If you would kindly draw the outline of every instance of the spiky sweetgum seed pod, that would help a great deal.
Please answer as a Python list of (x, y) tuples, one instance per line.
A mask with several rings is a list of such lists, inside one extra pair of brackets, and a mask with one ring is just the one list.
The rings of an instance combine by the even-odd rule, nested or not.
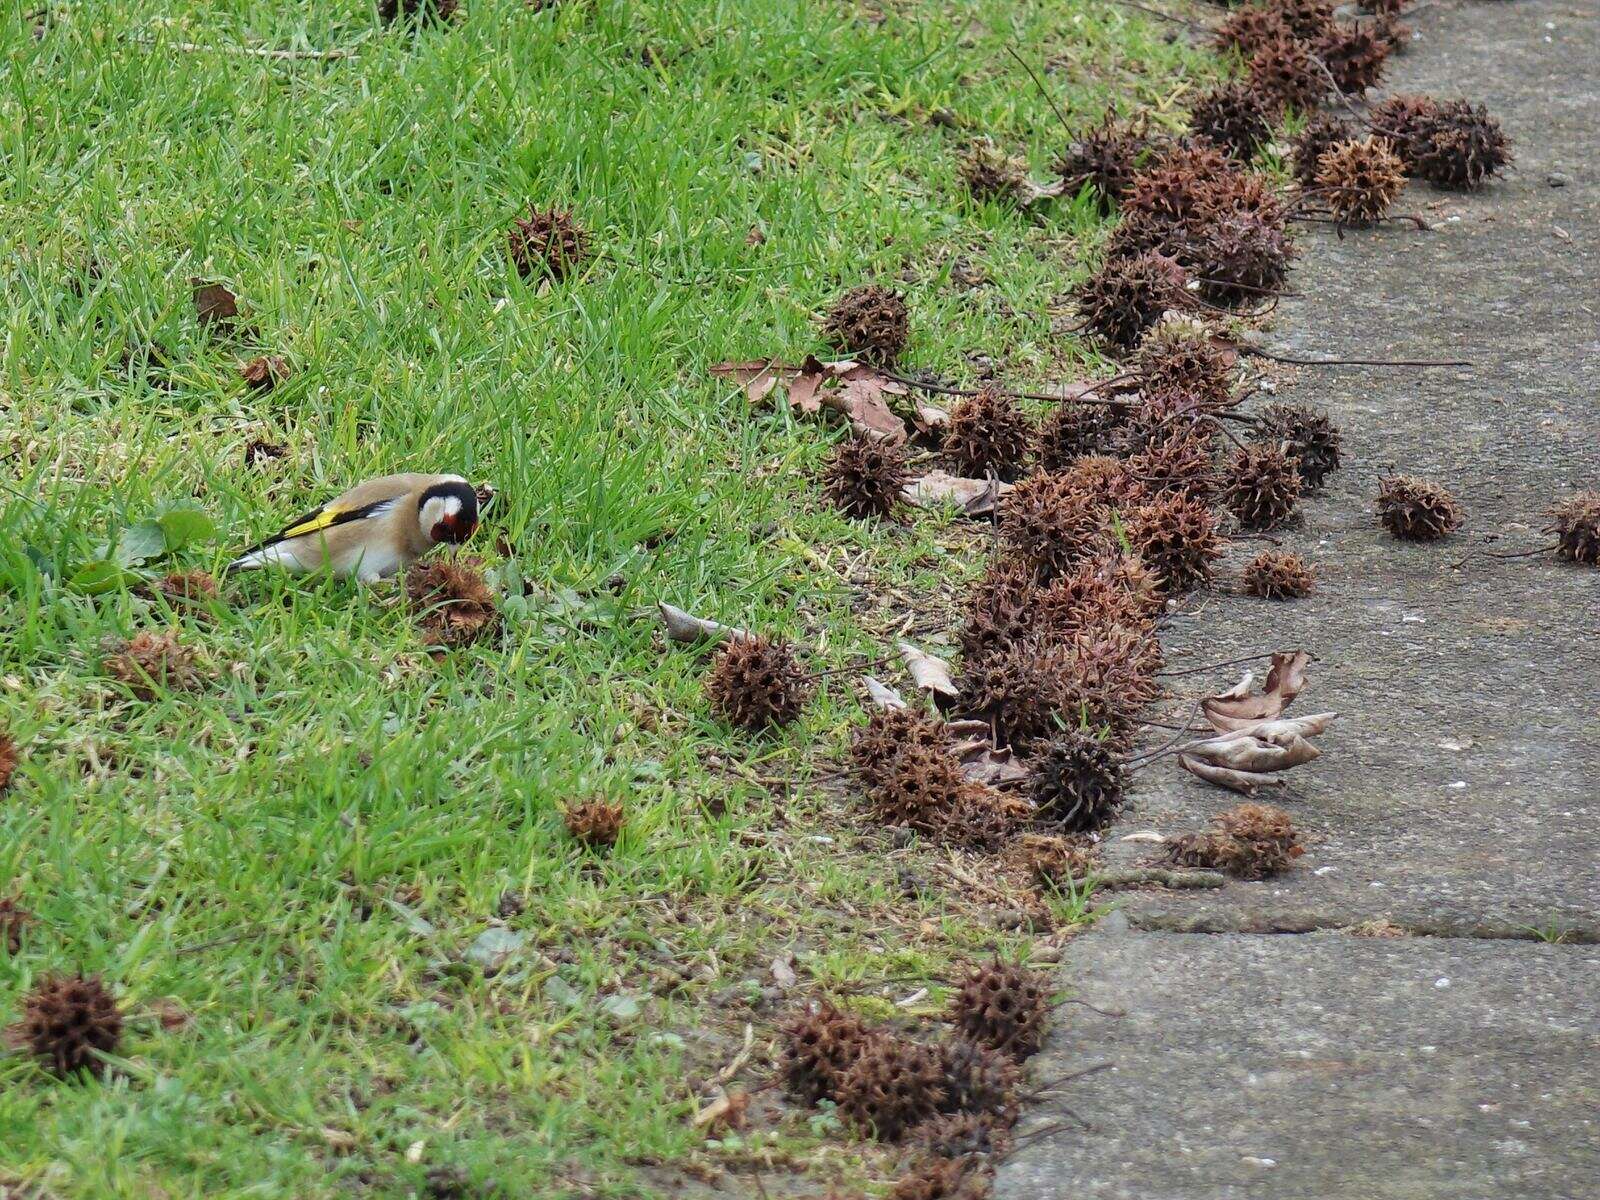
[(960, 764), (946, 748), (910, 745), (900, 751), (877, 772), (874, 780), (864, 786), (865, 798), (874, 817), (885, 825), (904, 826), (922, 833), (938, 833), (955, 817), (959, 816), (971, 798), (969, 785)]
[(1301, 488), (1301, 480), (1297, 464), (1278, 444), (1257, 443), (1247, 445), (1236, 451), (1230, 462), (1222, 500), (1244, 529), (1263, 530), (1275, 527), (1291, 516), (1297, 507)]
[(1397, 539), (1420, 542), (1438, 540), (1456, 531), (1462, 523), (1464, 513), (1458, 502), (1443, 488), (1433, 483), (1408, 477), (1391, 477), (1380, 480), (1377, 508), (1379, 519), (1387, 530)]
[(1284, 230), (1268, 222), (1248, 216), (1222, 218), (1211, 225), (1194, 247), (1194, 272), (1200, 282), (1201, 293), (1210, 302), (1223, 305), (1258, 305), (1282, 288), (1296, 250)]
[(1206, 196), (1219, 176), (1238, 171), (1220, 150), (1207, 144), (1191, 144), (1172, 149), (1151, 165), (1138, 172), (1131, 183), (1123, 204), (1125, 214), (1139, 214), (1159, 220), (1185, 222), (1204, 208)]
[(1330, 91), (1329, 81), (1308, 43), (1296, 37), (1279, 35), (1262, 43), (1249, 59), (1248, 72), (1253, 85), (1269, 103), (1279, 106), (1292, 106), (1305, 112), (1317, 107)]
[(1131, 257), (1109, 259), (1076, 289), (1079, 310), (1088, 328), (1114, 345), (1128, 349), (1169, 310), (1188, 308), (1187, 276), (1183, 268), (1171, 259), (1154, 252), (1145, 252)]
[(1061, 889), (1079, 886), (1100, 868), (1100, 860), (1094, 844), (1082, 838), (1031, 835), (1022, 839), (1022, 853), (1031, 875), (1039, 885)]
[(19, 748), (7, 729), (0, 728), (0, 796), (9, 789), (20, 758)]
[(909, 330), (909, 312), (903, 297), (891, 289), (878, 285), (863, 285), (844, 293), (835, 303), (824, 321), (824, 334), (839, 350), (868, 362), (885, 365), (895, 362), (906, 346)]
[(1311, 118), (1300, 132), (1291, 140), (1291, 151), (1296, 181), (1306, 190), (1315, 186), (1317, 173), (1322, 155), (1339, 143), (1351, 140), (1355, 133), (1349, 123), (1337, 117), (1323, 114)]
[(1181, 424), (1170, 425), (1128, 459), (1128, 470), (1143, 486), (1148, 494), (1180, 493), (1207, 502), (1215, 489), (1213, 443), (1210, 433), (1198, 426)]
[(1046, 416), (1039, 430), (1037, 445), (1038, 466), (1047, 473), (1069, 469), (1080, 457), (1102, 454), (1111, 447), (1116, 422), (1113, 409), (1104, 405), (1063, 402), (1054, 406)]
[(958, 474), (981, 478), (993, 475), (1006, 480), (1014, 479), (1021, 470), (1034, 435), (1032, 424), (1009, 396), (995, 389), (983, 388), (975, 395), (964, 398), (951, 412), (943, 444), (945, 454)]
[(21, 950), (24, 930), (34, 922), (33, 914), (19, 905), (15, 897), (0, 898), (0, 945), (8, 955), (17, 955)]
[(151, 701), (162, 691), (180, 692), (197, 690), (205, 682), (197, 666), (195, 651), (180, 642), (175, 631), (160, 632), (142, 631), (132, 639), (117, 643), (103, 662), (107, 673), (128, 687), (136, 699)]
[(472, 643), (499, 629), (500, 615), (493, 593), (481, 569), (481, 560), (469, 556), (453, 559), (440, 558), (416, 564), (407, 571), (405, 579), (406, 595), (426, 644), (459, 648)]
[(1077, 561), (1106, 547), (1111, 536), (1108, 524), (1109, 514), (1101, 501), (1076, 487), (1063, 475), (1038, 474), (1018, 484), (1000, 502), (999, 527), (1001, 541), (1043, 580), (1072, 567)]
[(625, 810), (621, 804), (595, 798), (569, 805), (563, 812), (563, 820), (569, 835), (590, 848), (608, 848), (616, 844), (625, 822)]
[(1129, 463), (1106, 454), (1095, 454), (1081, 457), (1059, 474), (1060, 484), (1064, 489), (1077, 493), (1096, 506), (1115, 511), (1126, 509), (1144, 502), (1149, 498), (1150, 489), (1133, 474)]
[(877, 438), (855, 434), (838, 443), (824, 473), (824, 494), (831, 503), (847, 516), (858, 519), (892, 516), (903, 501), (902, 490), (910, 478), (905, 443), (899, 438)]
[(944, 1080), (945, 1101), (943, 1107), (945, 1112), (997, 1116), (1009, 1123), (1016, 1115), (1017, 1090), (1021, 1080), (1021, 1069), (1015, 1060), (991, 1047), (956, 1035), (940, 1042), (939, 1051)]
[(1170, 592), (1180, 592), (1210, 582), (1213, 561), (1222, 553), (1213, 515), (1207, 505), (1181, 492), (1174, 492), (1157, 498), (1133, 511), (1128, 517), (1126, 531), (1130, 541), (1145, 563), (1155, 571)]
[(1040, 590), (1030, 613), (1030, 626), (1042, 635), (1065, 639), (1085, 630), (1101, 630), (1118, 625), (1132, 627), (1148, 625), (1150, 617), (1141, 598), (1134, 596), (1098, 561), (1086, 561), (1070, 572), (1060, 575), (1047, 587)]
[(997, 742), (1023, 748), (1050, 732), (1055, 716), (1061, 712), (1069, 664), (1067, 648), (1030, 638), (1010, 644), (980, 659), (964, 663), (958, 681), (962, 711), (992, 724)]
[(1010, 1140), (1007, 1124), (992, 1115), (959, 1112), (940, 1115), (916, 1128), (914, 1136), (918, 1149), (941, 1158), (953, 1160), (1000, 1153), (1009, 1148)]
[(1178, 864), (1219, 870), (1240, 879), (1257, 880), (1277, 875), (1288, 869), (1303, 850), (1289, 815), (1279, 808), (1247, 802), (1225, 811), (1214, 818), (1212, 831), (1181, 836), (1171, 844), (1167, 857)]
[(875, 788), (885, 779), (899, 755), (908, 749), (935, 751), (943, 750), (947, 743), (947, 737), (940, 722), (909, 709), (880, 709), (873, 711), (866, 723), (855, 732), (850, 749), (850, 761), (857, 778), (864, 788)]
[(1113, 626), (1101, 629), (1084, 629), (1072, 638), (1058, 682), (1057, 705), (1062, 722), (1070, 727), (1104, 728), (1109, 738), (1119, 747), (1125, 744), (1143, 707), (1160, 693), (1155, 674), (1161, 664), (1160, 643), (1144, 629)]
[[(1590, 566), (1600, 566), (1600, 491), (1587, 491), (1571, 497), (1553, 506), (1547, 513), (1554, 521), (1545, 531), (1558, 534), (1557, 554), (1563, 559)], [(0, 781), (0, 791), (5, 786)]]
[(1273, 113), (1269, 105), (1256, 90), (1245, 84), (1235, 81), (1219, 85), (1200, 95), (1191, 106), (1190, 125), (1195, 134), (1206, 139), (1236, 158), (1247, 162), (1271, 138)]
[(1282, 14), (1273, 9), (1257, 5), (1249, 5), (1237, 9), (1220, 25), (1214, 37), (1214, 44), (1221, 50), (1238, 50), (1247, 60), (1261, 46), (1281, 36), (1292, 36), (1292, 32)]
[(1385, 216), (1405, 185), (1405, 167), (1386, 139), (1370, 137), (1362, 140), (1341, 143), (1324, 152), (1316, 174), (1314, 188), (1316, 198), (1326, 204), (1340, 225), (1368, 225)]
[(1212, 340), (1204, 327), (1190, 321), (1166, 319), (1148, 331), (1140, 343), (1132, 364), (1139, 375), (1144, 389), (1158, 393), (1185, 392), (1198, 396), (1206, 405), (1221, 406), (1230, 400), (1234, 358), (1231, 354)]
[(883, 1141), (897, 1142), (915, 1127), (937, 1114), (944, 1102), (943, 1075), (937, 1050), (895, 1035), (883, 1034), (868, 1042), (853, 1065), (844, 1074), (837, 1087), (839, 1109), (857, 1125)]
[(1261, 598), (1276, 600), (1302, 599), (1314, 590), (1314, 575), (1311, 569), (1298, 554), (1265, 549), (1243, 569), (1242, 582), (1246, 591)]
[(979, 200), (1001, 200), (1016, 203), (1025, 201), (1029, 185), (1027, 161), (1019, 156), (1010, 155), (987, 139), (980, 139), (966, 148), (958, 159), (958, 172), (967, 189)]
[(1328, 475), (1339, 468), (1341, 457), (1341, 434), (1326, 412), (1307, 405), (1273, 404), (1261, 410), (1257, 434), (1262, 440), (1280, 443), (1289, 455), (1296, 460), (1305, 489), (1310, 492), (1321, 488)]
[(1393, 49), (1392, 43), (1374, 23), (1351, 23), (1336, 25), (1314, 41), (1317, 55), (1327, 68), (1340, 92), (1346, 95), (1359, 95), (1381, 83), (1386, 63)]
[(1070, 144), (1065, 153), (1054, 162), (1053, 169), (1062, 180), (1068, 195), (1075, 195), (1087, 185), (1093, 188), (1104, 210), (1113, 209), (1127, 191), (1146, 146), (1145, 138), (1128, 127), (1117, 123), (1108, 112), (1101, 124)]
[(1250, 217), (1280, 231), (1286, 227), (1288, 214), (1284, 197), (1270, 178), (1263, 174), (1229, 169), (1216, 175), (1201, 193), (1201, 207), (1191, 224), (1190, 239), (1199, 240), (1207, 223), (1226, 217)]
[(964, 658), (975, 659), (1002, 649), (1011, 643), (1027, 636), (1035, 617), (1039, 594), (1036, 569), (1030, 564), (1017, 559), (996, 558), (974, 585), (967, 599), (964, 620), (959, 633), (959, 642)]
[(1121, 762), (1100, 739), (1085, 731), (1069, 730), (1051, 741), (1036, 764), (1031, 781), (1032, 796), (1041, 818), (1070, 833), (1091, 832), (1105, 827), (1121, 807), (1124, 796), (1124, 776)]
[(979, 1160), (973, 1158), (953, 1159), (935, 1155), (922, 1158), (896, 1181), (889, 1194), (889, 1200), (987, 1200), (990, 1194), (988, 1170)]
[(1336, 4), (1329, 0), (1270, 0), (1268, 7), (1279, 14), (1288, 28), (1295, 36), (1313, 41), (1337, 27), (1335, 15)]
[(515, 220), (508, 235), (509, 255), (514, 267), (523, 278), (545, 275), (559, 282), (579, 270), (590, 257), (590, 236), (570, 212), (555, 208), (541, 209), (530, 205), (528, 218)]
[(717, 654), (705, 685), (713, 711), (731, 725), (753, 731), (787, 724), (798, 718), (809, 692), (809, 683), (788, 644), (757, 636), (731, 639)]
[(15, 1040), (28, 1049), (49, 1069), (62, 1078), (82, 1070), (98, 1076), (105, 1066), (95, 1052), (110, 1054), (116, 1051), (124, 1023), (116, 1001), (97, 976), (49, 976), (39, 981), (25, 999), (22, 1019), (14, 1029)]
[(997, 960), (973, 967), (953, 998), (949, 1015), (954, 1026), (963, 1036), (1020, 1060), (1033, 1054), (1042, 1046), (1050, 1011), (1048, 980), (1037, 971)]
[(835, 1100), (841, 1079), (855, 1063), (874, 1035), (859, 1018), (824, 1003), (818, 1009), (798, 1012), (780, 1027), (779, 1035), (783, 1044), (778, 1063), (779, 1078), (787, 1094), (806, 1104), (815, 1104), (822, 1099)]
[(1469, 190), (1479, 188), (1491, 177), (1499, 173), (1512, 159), (1510, 144), (1499, 123), (1481, 106), (1474, 106), (1463, 99), (1440, 104), (1431, 115), (1419, 119), (1410, 143), (1411, 165), (1417, 175), (1439, 188), (1451, 190)]
[(216, 600), (219, 595), (219, 588), (214, 578), (204, 571), (177, 571), (168, 573), (154, 583), (154, 590), (174, 603), (194, 603)]
[(1389, 140), (1409, 172), (1416, 167), (1415, 140), (1423, 125), (1437, 113), (1438, 104), (1429, 97), (1411, 94), (1401, 94), (1385, 98), (1370, 110), (1367, 124), (1373, 132)]

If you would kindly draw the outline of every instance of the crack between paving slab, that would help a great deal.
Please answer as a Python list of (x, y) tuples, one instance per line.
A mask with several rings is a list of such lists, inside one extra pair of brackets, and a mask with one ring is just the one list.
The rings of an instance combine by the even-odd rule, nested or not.
[[(1350, 933), (1366, 924), (1306, 913), (1281, 915), (1250, 920), (1224, 919), (1208, 916), (1188, 916), (1128, 913), (1128, 926), (1131, 930), (1202, 935), (1218, 934), (1279, 935), (1336, 932)], [(1398, 937), (1422, 937), (1470, 940), (1514, 940), (1569, 945), (1600, 945), (1600, 929), (1594, 926), (1553, 924), (1548, 930), (1487, 921), (1476, 924), (1458, 921), (1399, 921), (1385, 918), (1382, 923), (1385, 928), (1395, 930)]]

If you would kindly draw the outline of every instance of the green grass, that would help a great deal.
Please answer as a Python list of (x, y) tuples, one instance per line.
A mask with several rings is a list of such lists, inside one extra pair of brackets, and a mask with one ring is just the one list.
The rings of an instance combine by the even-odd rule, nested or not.
[[(1196, 60), (1159, 25), (1086, 0), (879, 5), (568, 0), (534, 13), (519, 0), (475, 0), (451, 29), (383, 30), (359, 0), (295, 6), (258, 0), (92, 0), (60, 6), (39, 40), (14, 1), (0, 23), (0, 215), (8, 235), (0, 390), (0, 717), (26, 750), (16, 785), (0, 803), (0, 886), (39, 916), (20, 955), (0, 958), (0, 1022), (47, 970), (100, 971), (132, 1013), (123, 1066), (101, 1083), (57, 1083), (18, 1054), (0, 1060), (0, 1179), (60, 1197), (294, 1197), (415, 1195), (428, 1168), (451, 1164), (520, 1196), (639, 1196), (671, 1185), (663, 1164), (762, 1157), (871, 1178), (874, 1158), (796, 1115), (711, 1147), (689, 1120), (750, 1021), (762, 1062), (775, 1012), (766, 964), (793, 949), (804, 986), (938, 975), (965, 954), (1023, 946), (953, 894), (904, 898), (873, 837), (820, 781), (861, 710), (848, 672), (828, 677), (801, 725), (769, 739), (732, 735), (707, 713), (695, 654), (664, 650), (647, 612), (655, 600), (796, 638), (822, 669), (879, 655), (887, 632), (977, 564), (969, 539), (936, 516), (905, 529), (853, 525), (821, 509), (812, 478), (834, 432), (748, 402), (706, 374), (716, 360), (820, 351), (814, 315), (839, 289), (874, 277), (898, 282), (913, 308), (911, 364), (963, 379), (981, 352), (1021, 383), (1081, 373), (1092, 352), (1051, 328), (1097, 218), (1070, 200), (1027, 215), (966, 200), (952, 181), (953, 152), (975, 130), (1029, 153), (1041, 177), (1064, 133), (1004, 45), (1037, 63), (1072, 120), (1088, 125), (1109, 101), (1165, 119)], [(495, 482), (502, 496), (478, 547), (504, 572), (506, 551), (533, 589), (502, 640), (441, 656), (426, 653), (392, 589), (252, 576), (208, 613), (180, 612), (128, 590), (77, 596), (61, 583), (120, 530), (168, 503), (197, 501), (223, 532), (174, 564), (215, 571), (241, 545), (367, 475), (405, 469), (456, 471)], [(605, 254), (577, 279), (546, 289), (521, 284), (502, 257), (505, 226), (529, 202), (571, 205)], [(171, 627), (202, 654), (210, 686), (141, 704), (103, 671), (103, 640)], [(561, 803), (600, 792), (626, 800), (630, 823), (613, 854), (587, 856), (561, 830)], [(189, 277), (228, 281), (258, 336), (229, 340), (196, 327)], [(263, 349), (289, 358), (294, 376), (266, 397), (243, 390), (238, 365)], [(237, 46), (354, 48), (352, 60), (281, 62), (226, 52)], [(165, 391), (118, 365), (125, 350), (156, 342), (171, 364)], [(468, 953), (485, 930), (506, 927), (517, 945), (490, 979)], [(255, 437), (287, 445), (289, 457), (247, 470), (242, 447)], [(950, 281), (962, 261), (989, 279), (970, 291)], [(935, 109), (954, 111), (966, 131), (929, 123)]]

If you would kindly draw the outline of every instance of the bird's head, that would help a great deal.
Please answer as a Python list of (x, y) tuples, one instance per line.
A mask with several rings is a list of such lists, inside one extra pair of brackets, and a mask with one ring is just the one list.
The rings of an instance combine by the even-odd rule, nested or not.
[(471, 484), (460, 478), (451, 478), (430, 486), (422, 494), (419, 504), (419, 525), (424, 536), (434, 543), (460, 544), (466, 542), (479, 526), (479, 505), (477, 493)]

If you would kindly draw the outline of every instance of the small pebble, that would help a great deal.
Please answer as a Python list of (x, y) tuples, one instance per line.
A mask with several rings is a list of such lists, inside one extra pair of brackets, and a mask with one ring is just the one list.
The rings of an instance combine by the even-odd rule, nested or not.
[(1547, 175), (1547, 184), (1553, 188), (1558, 188), (1567, 186), (1573, 182), (1572, 177), (1560, 172), (1553, 172)]

